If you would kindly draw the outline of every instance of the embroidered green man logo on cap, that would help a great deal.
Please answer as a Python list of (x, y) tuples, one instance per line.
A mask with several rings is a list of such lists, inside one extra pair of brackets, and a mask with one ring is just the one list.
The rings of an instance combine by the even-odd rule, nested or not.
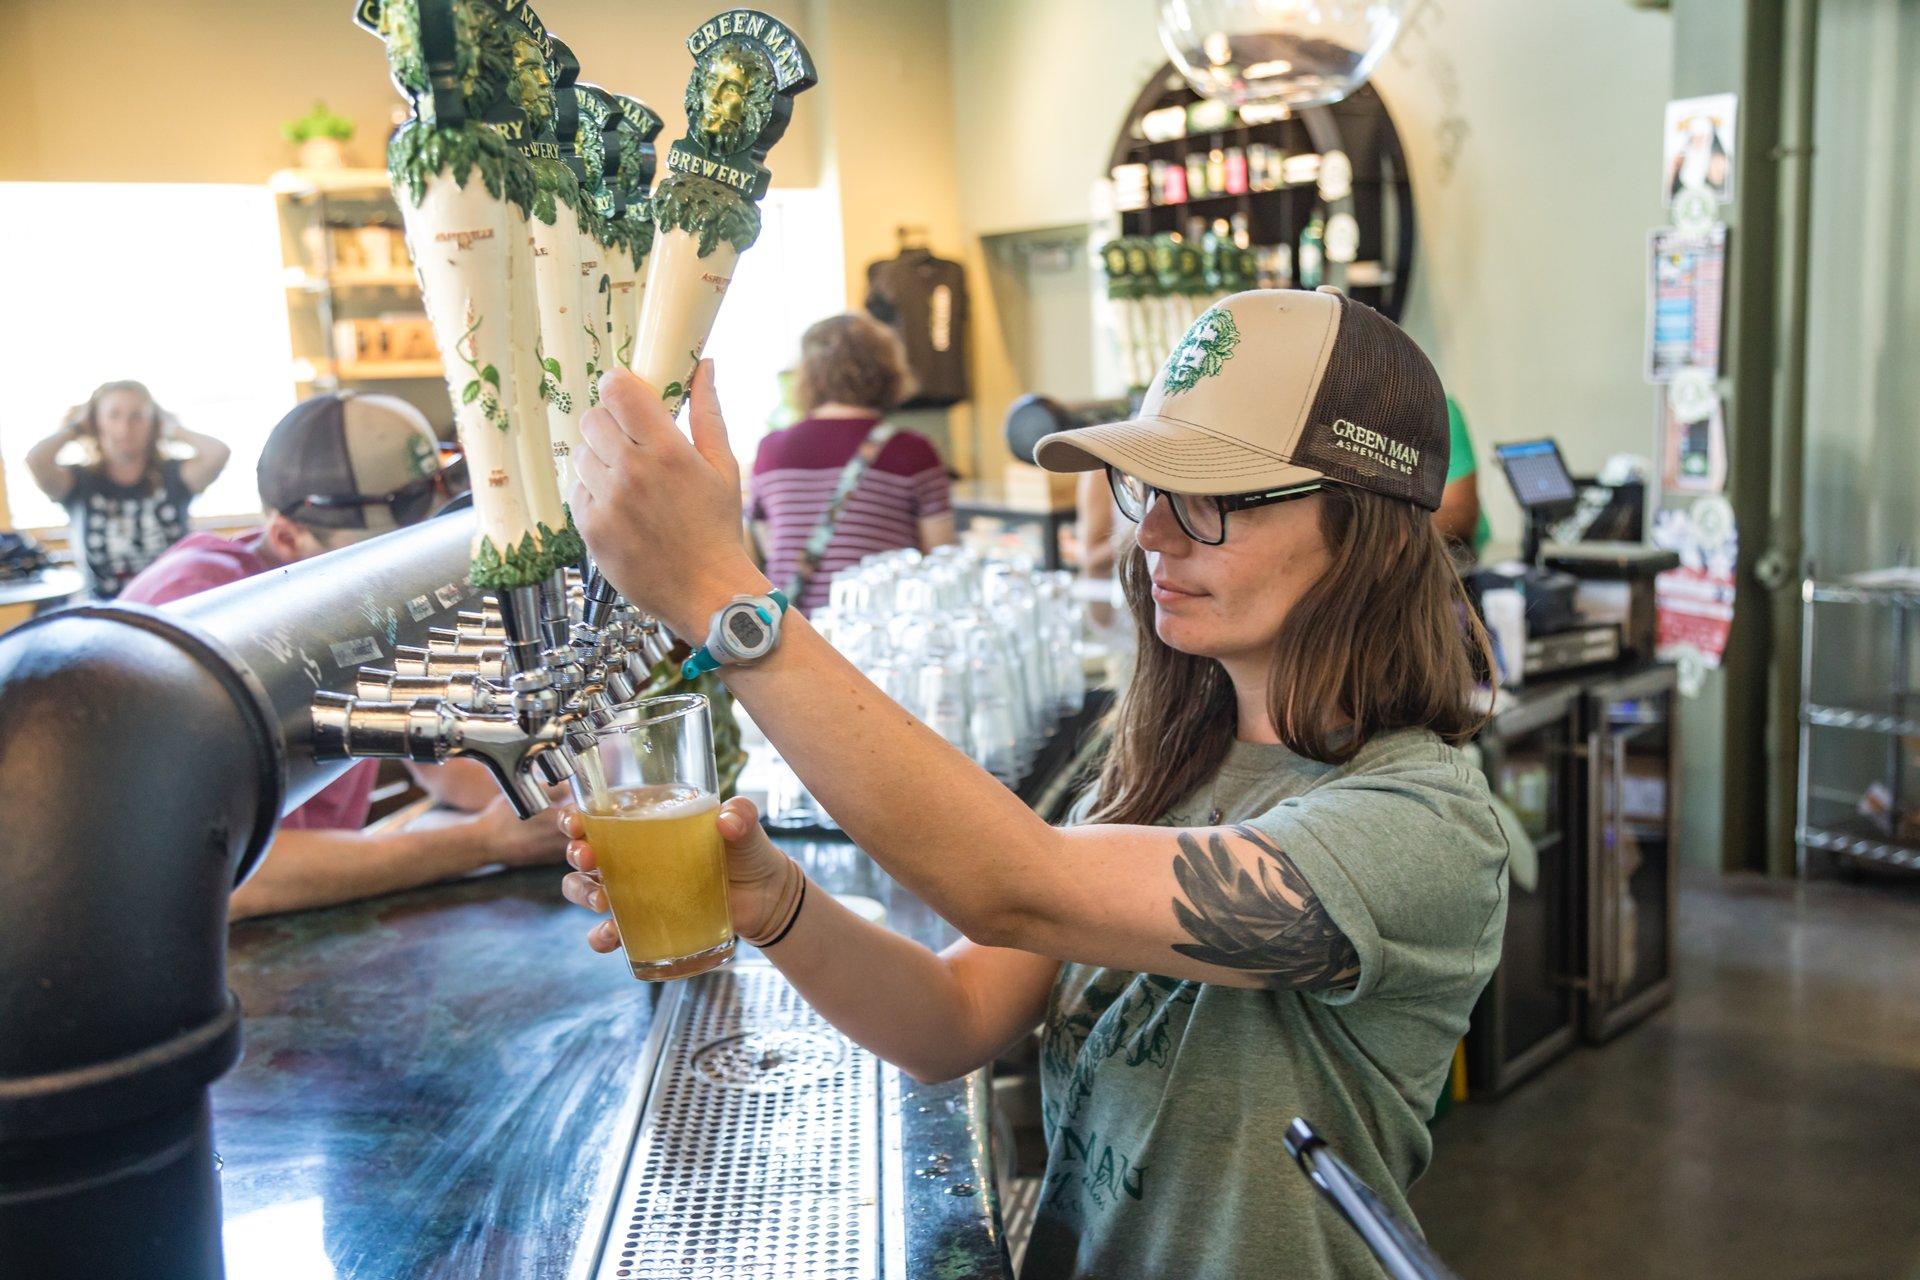
[(1241, 336), (1231, 312), (1214, 309), (1204, 313), (1196, 320), (1170, 358), (1162, 383), (1162, 393), (1169, 396), (1181, 394), (1191, 390), (1202, 380), (1219, 374), (1240, 343)]

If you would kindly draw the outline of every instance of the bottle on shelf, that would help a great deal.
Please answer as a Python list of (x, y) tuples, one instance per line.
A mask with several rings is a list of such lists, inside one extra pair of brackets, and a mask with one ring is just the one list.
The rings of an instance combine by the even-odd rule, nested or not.
[(1166, 164), (1160, 203), (1171, 205), (1185, 204), (1189, 197), (1187, 185), (1186, 172), (1183, 166), (1175, 164)]
[(1283, 244), (1262, 247), (1255, 251), (1259, 283), (1261, 288), (1291, 288), (1293, 284), (1293, 256), (1291, 246)]
[(1225, 148), (1224, 163), (1224, 188), (1227, 193), (1233, 195), (1246, 194), (1249, 190), (1249, 169), (1246, 151), (1238, 145)]
[(1317, 210), (1301, 233), (1297, 257), (1299, 285), (1302, 289), (1317, 289), (1324, 281), (1324, 247), (1325, 225), (1322, 213)]

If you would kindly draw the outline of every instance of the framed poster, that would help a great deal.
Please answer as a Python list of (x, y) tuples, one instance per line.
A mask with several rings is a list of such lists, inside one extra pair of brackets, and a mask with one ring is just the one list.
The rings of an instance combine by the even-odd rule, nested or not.
[(1714, 223), (1706, 232), (1695, 234), (1662, 227), (1649, 233), (1649, 256), (1647, 340), (1647, 381), (1665, 385), (1680, 369), (1693, 368), (1716, 374), (1720, 369), (1722, 315), (1724, 300), (1727, 229), (1724, 223)]
[(1728, 93), (1668, 102), (1666, 109), (1663, 145), (1663, 176), (1662, 203), (1670, 205), (1685, 191), (1703, 191), (1719, 204), (1734, 200), (1736, 163), (1735, 151), (1737, 95)]

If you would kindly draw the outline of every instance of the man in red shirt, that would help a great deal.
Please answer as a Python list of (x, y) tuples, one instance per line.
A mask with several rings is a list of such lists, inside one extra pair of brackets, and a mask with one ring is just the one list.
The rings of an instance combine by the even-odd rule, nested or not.
[[(160, 605), (346, 546), (428, 517), (439, 498), (437, 445), (428, 423), (415, 407), (395, 397), (341, 392), (311, 398), (294, 407), (274, 429), (262, 451), (257, 474), (265, 521), (259, 532), (235, 540), (204, 531), (183, 539), (128, 584), (120, 601)], [(489, 865), (529, 865), (559, 861), (566, 842), (552, 814), (521, 822), (482, 766), (468, 760), (413, 768), (420, 785), (457, 817), (400, 831), (363, 832), (378, 763), (364, 760), (283, 820), (266, 856), (230, 899), (231, 918), (310, 908), (386, 893), (459, 876)]]

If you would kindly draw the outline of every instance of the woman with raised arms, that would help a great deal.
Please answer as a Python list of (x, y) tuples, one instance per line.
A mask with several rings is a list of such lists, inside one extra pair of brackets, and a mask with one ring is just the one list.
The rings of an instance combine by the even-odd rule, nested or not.
[[(1503, 936), (1508, 849), (1483, 780), (1458, 748), (1478, 727), (1473, 688), (1486, 648), (1430, 517), (1445, 482), (1448, 440), (1444, 393), (1425, 355), (1377, 312), (1327, 291), (1235, 294), (1201, 316), (1158, 376), (1136, 420), (1047, 437), (1038, 458), (1059, 471), (1107, 467), (1120, 509), (1139, 526), (1120, 570), (1139, 631), (1139, 666), (1118, 707), (1115, 743), (1074, 824), (1056, 829), (883, 694), (792, 611), (769, 654), (721, 673), (774, 745), (863, 850), (966, 935), (939, 955), (847, 911), (770, 843), (741, 799), (722, 808), (734, 923), (828, 1020), (920, 1080), (975, 1071), (1040, 1024), (1049, 1161), (1026, 1277), (1376, 1276), (1364, 1246), (1320, 1208), (1281, 1147), (1288, 1120), (1304, 1115), (1397, 1210), (1432, 1154), (1426, 1124)], [(626, 596), (696, 643), (730, 601), (770, 591), (741, 546), (739, 480), (706, 363), (693, 385), (689, 442), (649, 386), (616, 372), (586, 420), (574, 511), (596, 561)], [(570, 818), (570, 899), (604, 911), (593, 851)], [(595, 950), (615, 950), (618, 934), (604, 921), (588, 933)]]

